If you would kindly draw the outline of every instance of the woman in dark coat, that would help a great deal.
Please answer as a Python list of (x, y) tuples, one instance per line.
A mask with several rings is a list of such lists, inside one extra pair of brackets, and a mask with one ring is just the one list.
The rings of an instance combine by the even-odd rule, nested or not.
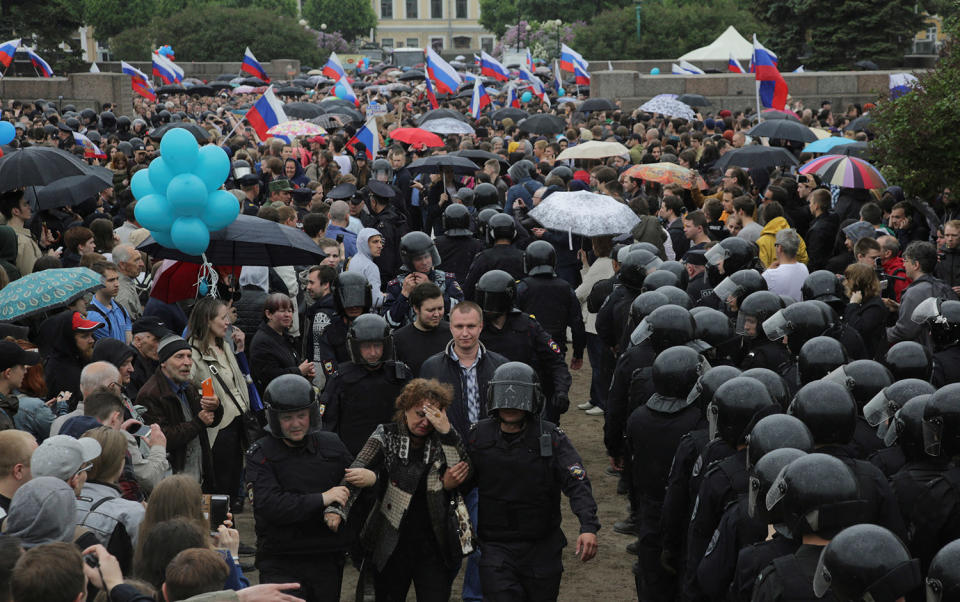
[(287, 295), (280, 293), (273, 293), (266, 298), (264, 309), (265, 322), (261, 324), (253, 338), (250, 348), (250, 360), (253, 379), (261, 396), (271, 380), (283, 374), (299, 374), (312, 380), (315, 375), (313, 362), (300, 360), (295, 347), (287, 332), (293, 321), (293, 303)]
[(880, 343), (885, 341), (885, 321), (888, 313), (880, 298), (880, 283), (875, 270), (869, 266), (857, 263), (848, 266), (844, 273), (845, 280), (844, 286), (850, 301), (845, 310), (844, 319), (846, 323), (860, 333), (867, 351), (867, 358), (875, 359), (886, 351), (885, 346), (881, 348)]

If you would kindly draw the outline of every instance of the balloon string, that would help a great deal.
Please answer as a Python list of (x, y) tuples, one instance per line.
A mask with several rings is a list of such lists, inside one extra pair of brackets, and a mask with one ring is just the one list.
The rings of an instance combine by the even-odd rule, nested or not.
[(198, 273), (198, 280), (197, 285), (199, 290), (200, 285), (209, 275), (209, 295), (214, 298), (218, 297), (217, 287), (219, 276), (217, 272), (207, 258), (205, 253), (201, 253), (202, 263), (201, 268)]

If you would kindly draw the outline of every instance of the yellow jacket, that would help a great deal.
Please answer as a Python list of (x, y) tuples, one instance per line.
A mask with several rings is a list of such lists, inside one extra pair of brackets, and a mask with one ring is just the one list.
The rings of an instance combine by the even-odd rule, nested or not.
[[(773, 219), (764, 226), (761, 234), (756, 243), (758, 247), (758, 256), (765, 267), (776, 261), (775, 238), (777, 232), (790, 227), (785, 218), (781, 216)], [(797, 261), (806, 264), (808, 263), (808, 257), (805, 244), (801, 236), (799, 248), (797, 255)]]

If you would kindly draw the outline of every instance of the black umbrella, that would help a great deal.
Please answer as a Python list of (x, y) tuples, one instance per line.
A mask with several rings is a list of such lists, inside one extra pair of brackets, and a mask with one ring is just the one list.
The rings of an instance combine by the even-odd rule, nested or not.
[(276, 90), (276, 94), (280, 96), (290, 96), (297, 97), (302, 95), (306, 93), (304, 89), (300, 87), (294, 86), (286, 86), (280, 88)]
[(607, 98), (598, 97), (596, 98), (591, 98), (585, 101), (578, 109), (581, 112), (616, 110), (617, 109), (616, 105)]
[(163, 125), (149, 132), (148, 136), (154, 140), (160, 140), (168, 132), (173, 129), (185, 129), (191, 133), (198, 142), (205, 142), (209, 139), (209, 135), (206, 130), (196, 125), (191, 123), (176, 122)]
[[(797, 123), (801, 123), (799, 119), (793, 114), (782, 111), (771, 109), (765, 109), (760, 115), (764, 121), (775, 120), (789, 120)], [(752, 121), (758, 121), (759, 119), (758, 115), (754, 114), (751, 118)]]
[(844, 129), (844, 131), (852, 131), (857, 132), (861, 131), (872, 132), (872, 118), (868, 115), (864, 115), (857, 118), (850, 122)]
[(363, 115), (359, 111), (354, 108), (350, 108), (342, 106), (334, 106), (324, 110), (323, 114), (330, 115), (339, 115), (344, 116), (347, 120), (359, 123), (364, 121)]
[(356, 110), (356, 105), (351, 101), (335, 97), (329, 97), (322, 100), (319, 104), (321, 108), (330, 113), (331, 107), (343, 107), (352, 110)]
[(192, 95), (207, 96), (211, 96), (215, 95), (214, 87), (206, 85), (197, 85), (190, 87), (186, 88), (186, 93)]
[(15, 150), (0, 157), (0, 192), (30, 186), (44, 186), (65, 177), (89, 174), (89, 166), (75, 155), (60, 149), (43, 146), (33, 146)]
[(229, 82), (237, 78), (237, 73), (228, 73), (226, 74), (222, 74), (216, 77), (216, 81), (222, 81)]
[(456, 94), (457, 99), (458, 98), (467, 98), (471, 97), (474, 93), (474, 89), (464, 89), (460, 91)]
[(426, 76), (423, 71), (414, 69), (412, 69), (395, 78), (399, 81), (424, 80)]
[(855, 63), (855, 66), (865, 70), (877, 70), (879, 69), (878, 65), (874, 62), (869, 60), (863, 60)]
[(255, 77), (250, 77), (244, 78), (238, 82), (242, 85), (247, 85), (255, 87), (259, 87), (266, 86), (267, 82)]
[(288, 117), (292, 117), (304, 119), (309, 119), (317, 117), (325, 112), (318, 104), (306, 102), (294, 102), (283, 105), (284, 112)]
[(467, 123), (467, 117), (462, 113), (451, 109), (441, 108), (439, 109), (435, 109), (427, 112), (418, 120), (417, 125), (421, 125), (428, 120), (446, 118), (453, 118)]
[(705, 106), (710, 106), (713, 104), (705, 97), (698, 94), (684, 94), (675, 99), (690, 106), (700, 107)]
[(223, 81), (214, 81), (209, 84), (210, 88), (217, 91), (221, 90), (225, 90), (232, 89), (233, 86), (227, 82)]
[(750, 136), (757, 137), (763, 136), (768, 138), (789, 140), (804, 143), (816, 141), (817, 137), (810, 128), (802, 124), (789, 120), (780, 119), (776, 120), (764, 121), (745, 132)]
[(494, 159), (500, 162), (501, 171), (505, 173), (509, 165), (505, 159), (499, 155), (491, 152), (478, 149), (468, 149), (449, 153), (447, 154), (451, 156), (457, 156), (467, 158), (476, 163), (478, 167), (482, 168), (484, 164), (487, 160)]
[(751, 145), (727, 152), (713, 165), (715, 169), (722, 171), (731, 166), (736, 166), (748, 169), (773, 167), (778, 166), (798, 166), (799, 163), (792, 153), (781, 147), (770, 147), (759, 145)]
[(504, 107), (506, 108), (499, 109), (493, 112), (490, 116), (493, 121), (498, 122), (503, 120), (509, 118), (517, 122), (530, 116), (529, 113), (521, 109), (513, 107)]
[(852, 156), (866, 160), (869, 160), (872, 151), (871, 150), (867, 142), (856, 142), (851, 144), (839, 145), (831, 149), (831, 153), (843, 155)]
[(537, 114), (520, 121), (518, 125), (521, 131), (532, 133), (547, 135), (553, 135), (558, 134), (564, 131), (565, 125), (563, 120), (555, 116), (547, 114)]
[(30, 187), (26, 189), (25, 196), (39, 210), (78, 205), (102, 191), (113, 186), (113, 171), (102, 167), (89, 167), (89, 173), (62, 178), (46, 186), (34, 188)]
[[(252, 216), (240, 215), (234, 222), (222, 230), (211, 233), (209, 246), (204, 256), (214, 265), (241, 265), (264, 266), (311, 265), (319, 263), (325, 256), (309, 236), (298, 229), (282, 225), (272, 221)], [(202, 264), (202, 258), (183, 254), (178, 250), (165, 247), (155, 242), (151, 236), (137, 247), (157, 259), (170, 259)]]
[(474, 175), (479, 169), (478, 165), (470, 159), (462, 156), (449, 154), (445, 155), (436, 155), (416, 160), (407, 166), (411, 174), (426, 173), (441, 173), (444, 167), (452, 167), (454, 174), (467, 175)]
[(186, 88), (179, 84), (173, 84), (161, 86), (154, 91), (159, 95), (167, 95), (180, 94), (186, 92)]

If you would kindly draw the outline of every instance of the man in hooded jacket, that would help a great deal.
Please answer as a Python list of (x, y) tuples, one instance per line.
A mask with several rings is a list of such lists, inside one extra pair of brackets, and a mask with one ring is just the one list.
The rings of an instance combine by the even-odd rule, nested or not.
[(381, 288), (381, 272), (375, 262), (381, 256), (385, 249), (384, 237), (377, 229), (366, 227), (359, 232), (357, 239), (357, 254), (350, 258), (346, 271), (351, 272), (357, 272), (363, 275), (371, 285), (373, 302), (373, 308), (379, 308), (383, 303), (383, 294)]
[(50, 318), (42, 324), (40, 329), (42, 337), (52, 341), (52, 352), (46, 360), (44, 376), (48, 391), (66, 391), (72, 394), (70, 402), (72, 410), (81, 398), (80, 387), (80, 374), (84, 366), (92, 360), (94, 345), (93, 330), (102, 326), (100, 323), (87, 320), (78, 312), (67, 311)]

